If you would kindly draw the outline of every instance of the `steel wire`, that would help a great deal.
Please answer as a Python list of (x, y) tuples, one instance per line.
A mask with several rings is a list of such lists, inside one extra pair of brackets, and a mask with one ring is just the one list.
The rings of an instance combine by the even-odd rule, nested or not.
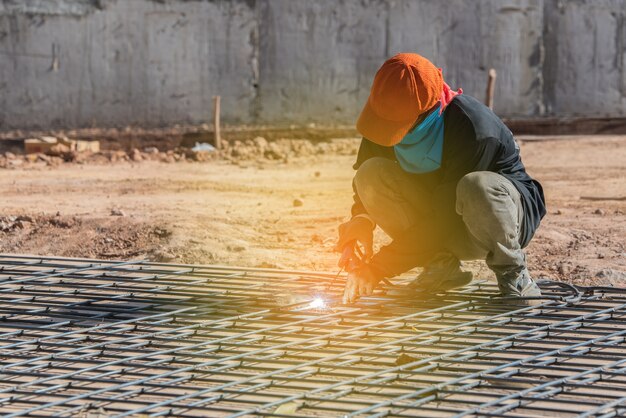
[[(544, 295), (537, 306), (526, 306), (520, 301), (498, 299), (496, 284), (478, 280), (464, 288), (429, 297), (380, 291), (350, 307), (339, 304), (344, 275), (335, 281), (333, 273), (217, 266), (152, 263), (139, 260), (125, 262), (0, 254), (0, 412), (4, 416), (73, 416), (92, 410), (111, 416), (338, 416), (589, 416), (616, 416), (624, 411), (626, 384), (626, 289), (607, 287), (582, 287), (550, 281), (539, 281)], [(327, 305), (322, 309), (311, 308), (312, 299), (323, 296)], [(399, 289), (412, 278), (406, 276), (394, 281)]]

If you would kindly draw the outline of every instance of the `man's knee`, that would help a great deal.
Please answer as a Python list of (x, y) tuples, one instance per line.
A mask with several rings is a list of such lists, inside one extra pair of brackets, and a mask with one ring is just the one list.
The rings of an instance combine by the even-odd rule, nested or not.
[(380, 192), (382, 188), (387, 187), (386, 184), (385, 179), (389, 177), (393, 168), (394, 162), (388, 159), (380, 157), (375, 157), (367, 160), (361, 164), (356, 173), (354, 179), (354, 184), (361, 200), (368, 200), (376, 194)]
[(463, 177), (459, 181), (456, 188), (456, 209), (457, 213), (462, 215), (465, 210), (469, 207), (477, 207), (481, 209), (486, 209), (494, 189), (497, 185), (501, 176), (496, 173), (484, 171), (469, 173)]
[(498, 174), (490, 172), (480, 171), (466, 174), (465, 176), (460, 179), (457, 185), (456, 192), (458, 198), (465, 198), (483, 194), (485, 194), (487, 189), (493, 185), (493, 175), (498, 176)]

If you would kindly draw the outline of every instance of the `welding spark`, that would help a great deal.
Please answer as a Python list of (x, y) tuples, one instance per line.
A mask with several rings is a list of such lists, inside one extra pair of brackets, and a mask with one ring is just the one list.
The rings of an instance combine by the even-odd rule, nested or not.
[(313, 299), (309, 305), (309, 308), (312, 309), (324, 309), (327, 307), (326, 303), (324, 299), (320, 297), (315, 297), (317, 298)]

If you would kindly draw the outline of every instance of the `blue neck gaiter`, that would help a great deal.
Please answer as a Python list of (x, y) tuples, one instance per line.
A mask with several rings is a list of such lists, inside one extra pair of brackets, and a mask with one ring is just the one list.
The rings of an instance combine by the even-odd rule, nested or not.
[(436, 170), (440, 167), (441, 163), (443, 147), (444, 127), (444, 119), (439, 107), (431, 112), (424, 120), (403, 138), (401, 142), (394, 146), (394, 151), (397, 159), (402, 169), (407, 172), (417, 174), (431, 172)]

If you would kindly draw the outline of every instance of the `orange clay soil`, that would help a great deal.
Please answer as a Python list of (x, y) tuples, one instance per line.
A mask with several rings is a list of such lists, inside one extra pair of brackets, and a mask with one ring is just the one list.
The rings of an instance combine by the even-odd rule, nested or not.
[[(337, 255), (332, 252), (337, 225), (346, 219), (350, 211), (353, 155), (339, 155), (329, 152), (274, 161), (263, 159), (234, 163), (219, 160), (200, 162), (123, 161), (99, 164), (29, 164), (1, 170), (0, 183), (4, 197), (0, 203), (0, 252), (114, 259), (140, 258), (173, 262), (335, 271)], [(538, 142), (522, 140), (522, 156), (529, 172), (543, 183), (548, 202), (548, 213), (528, 250), (529, 267), (534, 275), (582, 284), (610, 284), (626, 286), (626, 200), (580, 200), (581, 196), (604, 197), (626, 197), (626, 136), (587, 136)], [(473, 270), (478, 277), (493, 278), (483, 262), (467, 262), (466, 267)], [(384, 234), (377, 230), (378, 244), (386, 241)], [(353, 146), (355, 151), (359, 141), (354, 138)]]

